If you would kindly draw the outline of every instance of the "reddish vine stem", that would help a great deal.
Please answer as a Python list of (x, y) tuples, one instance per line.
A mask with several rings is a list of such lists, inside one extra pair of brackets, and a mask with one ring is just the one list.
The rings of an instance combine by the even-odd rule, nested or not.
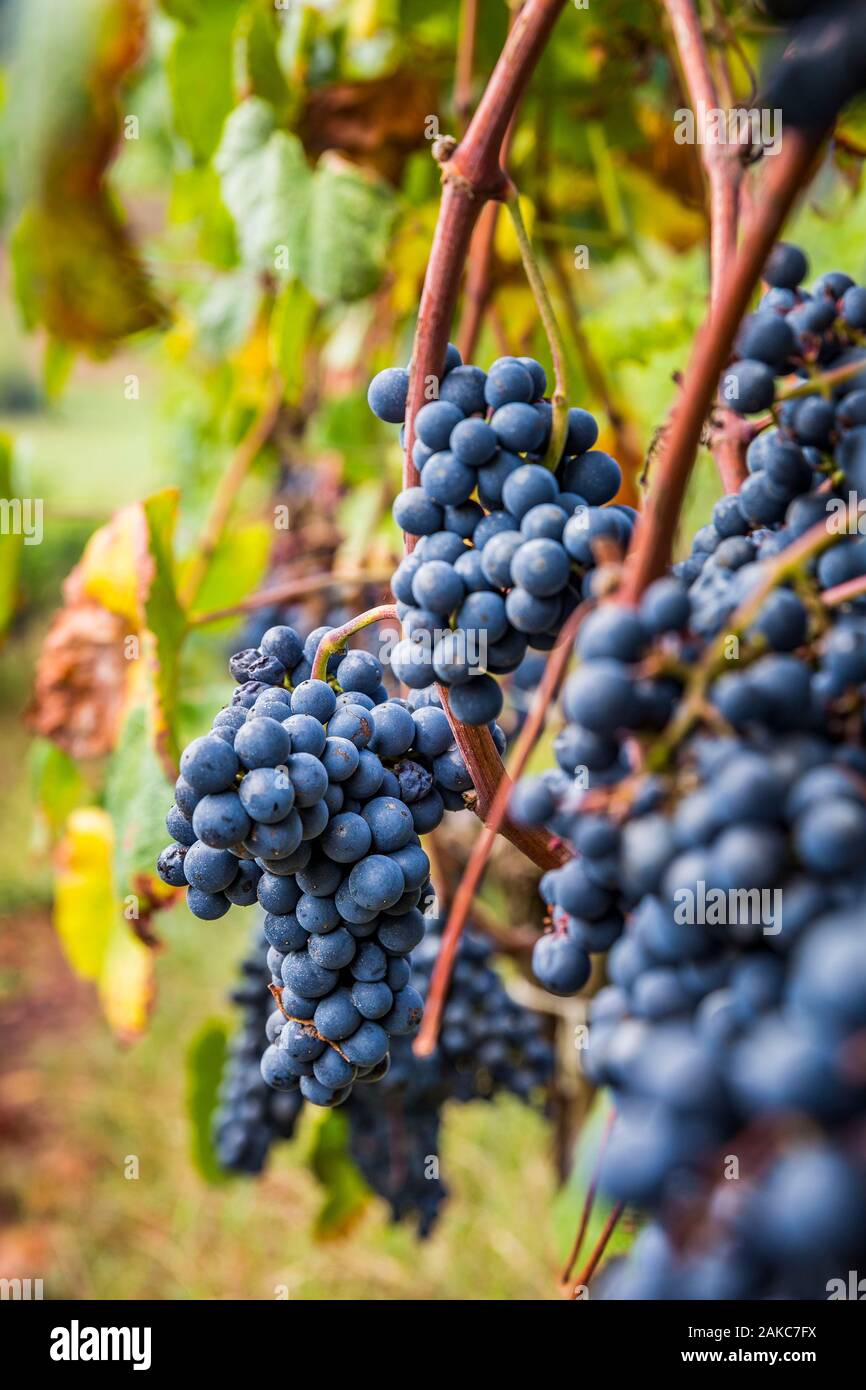
[(300, 577), (258, 592), (233, 605), (195, 615), (190, 620), (190, 626), (204, 626), (243, 613), (329, 589), (361, 587), (378, 583), (387, 583), (391, 575), (391, 568), (339, 573), (324, 571)]
[(866, 593), (866, 576), (858, 576), (850, 580), (841, 583), (824, 591), (821, 597), (822, 603), (828, 607), (836, 607)]
[[(446, 687), (439, 685), (437, 689), (444, 710), (449, 720), (456, 744), (467, 767), (472, 769), (476, 797), (475, 812), (487, 824), (501, 786), (505, 788), (505, 807), (511, 784), (488, 728), (465, 725), (456, 719), (451, 708)], [(524, 853), (536, 866), (544, 871), (558, 866), (567, 857), (561, 847), (553, 844), (543, 832), (514, 824), (503, 813), (493, 835), (500, 833)]]
[(775, 157), (764, 187), (760, 210), (724, 284), (718, 304), (699, 333), (682, 392), (667, 427), (644, 510), (638, 522), (627, 558), (620, 598), (634, 605), (650, 583), (664, 572), (670, 560), (677, 523), (702, 431), (738, 327), (770, 250), (801, 187), (806, 182), (823, 133), (792, 130), (786, 134), (782, 152)]
[[(722, 144), (706, 141), (699, 147), (709, 193), (711, 311), (717, 305), (722, 287), (736, 256), (742, 168), (735, 154)], [(689, 100), (696, 112), (719, 107), (719, 95), (712, 73), (699, 15), (692, 0), (665, 0)], [(748, 441), (740, 420), (732, 410), (722, 408), (710, 444), (726, 493), (737, 492), (747, 474), (745, 452)]]
[[(484, 313), (491, 295), (495, 235), (501, 204), (492, 200), (484, 205), (472, 234), (464, 294), (463, 310), (457, 337), (457, 344), (464, 362), (469, 362), (474, 355)], [(509, 122), (500, 152), (500, 166), (506, 169), (516, 124), (516, 112)]]
[[(736, 255), (738, 212), (738, 191), (742, 166), (726, 144), (706, 140), (699, 147), (709, 192), (711, 306), (715, 306), (719, 298), (724, 279)], [(711, 69), (699, 15), (692, 0), (664, 0), (673, 33), (684, 84), (696, 117), (700, 109), (707, 111), (719, 108), (719, 99)]]
[(457, 336), (457, 345), (464, 362), (471, 361), (475, 351), (483, 317), (489, 299), (491, 286), (491, 265), (496, 227), (501, 205), (497, 202), (489, 202), (482, 210), (472, 236), (462, 315)]
[(580, 1254), (592, 1215), (600, 1177), (601, 1165), (616, 1115), (615, 1111), (611, 1110), (606, 1118), (600, 1138), (592, 1174), (585, 1197), (580, 1221), (574, 1242), (560, 1280), (561, 1284), (567, 1284), (571, 1276), (573, 1268)]
[[(513, 779), (503, 771), (495, 788), (489, 810), (484, 819), (484, 825), (474, 845), (453, 901), (430, 982), (422, 1025), (413, 1047), (417, 1055), (425, 1056), (431, 1053), (436, 1043), (461, 935), (500, 827), (504, 824)], [(587, 605), (580, 605), (571, 615), (562, 629), (557, 644), (551, 652), (526, 720), (515, 744), (511, 762), (512, 775), (518, 778), (522, 774), (542, 727), (548, 707), (555, 698), (570, 656), (574, 637), (587, 610)], [(563, 862), (568, 856), (564, 850), (558, 862)]]
[[(418, 486), (419, 475), (412, 458), (415, 415), (426, 399), (431, 379), (438, 380), (455, 311), (461, 273), (469, 248), (472, 232), (485, 201), (506, 198), (510, 187), (500, 162), (502, 147), (524, 91), (566, 0), (527, 0), (513, 23), (500, 56), (462, 141), (443, 164), (443, 193), (421, 297), (413, 349), (405, 421), (404, 487)], [(452, 719), (452, 729), (475, 785), (483, 798), (494, 775), (496, 788), (505, 787), (500, 825), (503, 821), (508, 788), (504, 770), (488, 734), (486, 742)], [(534, 841), (515, 828), (525, 848), (535, 847), (534, 862), (549, 862), (550, 846)], [(406, 534), (403, 545), (407, 554), (414, 546), (414, 539)]]
[(588, 1286), (602, 1258), (625, 1207), (625, 1203), (619, 1202), (613, 1207), (603, 1230), (589, 1259), (579, 1275), (571, 1291), (576, 1294), (577, 1290)]
[[(465, 135), (443, 167), (443, 195), (420, 302), (407, 401), (403, 486), (417, 486), (419, 477), (412, 458), (414, 416), (425, 402), (430, 380), (440, 374), (457, 299), (461, 271), (468, 252), (472, 231), (485, 200), (505, 198), (509, 186), (500, 164), (500, 151), (507, 128), (565, 0), (528, 0), (512, 26), (502, 52)], [(413, 538), (405, 538), (407, 552), (414, 546)]]

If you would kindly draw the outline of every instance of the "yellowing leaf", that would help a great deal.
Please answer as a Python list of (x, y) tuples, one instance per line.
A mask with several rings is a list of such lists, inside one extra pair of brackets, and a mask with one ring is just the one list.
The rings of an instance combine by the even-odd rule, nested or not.
[(230, 528), (224, 535), (211, 561), (195, 602), (196, 613), (224, 608), (242, 599), (259, 586), (265, 574), (274, 537), (274, 530), (264, 521), (256, 521)]
[(153, 997), (153, 950), (137, 937), (131, 924), (125, 918), (115, 890), (112, 866), (115, 836), (110, 816), (100, 808), (88, 807), (72, 811), (57, 856), (54, 919), (63, 950), (77, 974), (96, 983), (101, 1004), (114, 1033), (124, 1041), (131, 1041), (144, 1030)]
[(99, 602), (103, 607), (127, 620), (133, 630), (138, 630), (143, 618), (141, 605), (142, 579), (140, 568), (147, 554), (147, 530), (141, 505), (136, 503), (117, 511), (110, 521), (93, 533), (84, 550), (78, 571), (85, 595)]
[(99, 978), (118, 908), (113, 889), (112, 860), (114, 844), (114, 833), (110, 817), (100, 808), (88, 807), (74, 811), (67, 822), (66, 833), (58, 851), (58, 870), (55, 894), (54, 921), (63, 949), (76, 973), (93, 981)]
[(15, 136), (26, 185), (26, 203), (12, 239), (16, 291), (28, 326), (44, 325), (52, 338), (102, 357), (124, 336), (164, 324), (168, 314), (152, 290), (148, 276), (106, 177), (119, 143), (123, 85), (142, 54), (146, 38), (146, 12), (141, 0), (82, 0), (76, 5), (58, 5), (52, 0), (29, 0), (22, 13), (14, 96)]
[[(13, 529), (4, 527), (0, 539), (0, 636), (5, 633), (14, 614), (18, 596), (18, 585), (24, 537)], [(0, 435), (0, 497), (10, 499), (15, 497), (11, 440), (5, 435)]]
[[(187, 623), (175, 587), (173, 545), (178, 503), (178, 489), (168, 488), (117, 512), (110, 521), (91, 536), (78, 566), (66, 581), (66, 599), (71, 609), (83, 599), (95, 602), (128, 624), (128, 636), (137, 636), (153, 673), (156, 702), (156, 746), (167, 768), (176, 760), (177, 748), (174, 728), (178, 661)], [(121, 651), (121, 660), (131, 654)]]
[(134, 935), (128, 924), (120, 917), (110, 935), (99, 981), (99, 995), (106, 1018), (114, 1033), (124, 1041), (133, 1041), (145, 1031), (154, 995), (153, 964), (153, 951)]
[[(495, 254), (503, 261), (513, 264), (520, 264), (520, 252), (511, 217), (504, 207), (497, 219), (494, 240)], [(528, 198), (521, 196), (519, 200), (521, 211), (528, 235), (531, 240), (535, 219), (535, 207)]]

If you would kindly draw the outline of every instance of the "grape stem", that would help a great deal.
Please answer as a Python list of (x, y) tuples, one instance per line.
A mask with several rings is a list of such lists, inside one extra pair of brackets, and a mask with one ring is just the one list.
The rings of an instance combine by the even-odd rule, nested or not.
[[(718, 304), (724, 282), (736, 257), (739, 209), (739, 194), (743, 171), (735, 152), (722, 143), (705, 140), (699, 147), (709, 195), (710, 261), (710, 311)], [(692, 0), (663, 0), (672, 29), (683, 82), (694, 111), (718, 109), (721, 103), (712, 72), (699, 14)], [(735, 413), (725, 408), (719, 412), (718, 427), (713, 430), (710, 444), (726, 493), (736, 492), (746, 477), (745, 451), (748, 440)]]
[[(430, 1055), (436, 1044), (461, 936), (498, 833), (505, 820), (512, 782), (522, 774), (542, 728), (547, 710), (556, 696), (570, 657), (574, 638), (590, 605), (582, 604), (569, 616), (549, 657), (526, 719), (515, 744), (510, 764), (511, 777), (502, 770), (484, 819), (483, 828), (474, 845), (454, 897), (430, 981), (422, 1026), (413, 1046), (417, 1056)], [(563, 848), (559, 863), (570, 857)], [(461, 727), (454, 721), (452, 730)]]
[(618, 1202), (612, 1209), (589, 1259), (579, 1275), (572, 1290), (574, 1296), (579, 1289), (587, 1288), (602, 1258), (625, 1207), (624, 1202)]
[(856, 598), (866, 593), (866, 576), (858, 576), (824, 591), (822, 595), (822, 601), (825, 607), (831, 608), (839, 606)]
[[(442, 164), (443, 193), (420, 302), (407, 398), (403, 487), (418, 486), (418, 473), (412, 458), (414, 418), (427, 399), (431, 379), (439, 380), (459, 290), (460, 274), (468, 252), (473, 227), (486, 200), (504, 200), (509, 187), (499, 159), (505, 133), (566, 0), (527, 0), (514, 22), (497, 63), (462, 141)], [(413, 538), (404, 538), (407, 552), (414, 546)]]
[(677, 525), (704, 424), (717, 390), (719, 377), (729, 357), (734, 338), (765, 263), (798, 192), (807, 181), (824, 131), (787, 130), (782, 150), (773, 161), (754, 222), (743, 242), (730, 275), (726, 278), (716, 306), (699, 332), (683, 389), (663, 436), (645, 507), (638, 522), (626, 561), (620, 600), (636, 605), (648, 585), (665, 572), (671, 557)]
[(582, 1248), (593, 1210), (598, 1187), (602, 1163), (609, 1139), (616, 1117), (616, 1111), (611, 1107), (605, 1119), (593, 1165), (593, 1170), (586, 1192), (579, 1224), (572, 1248), (560, 1278), (560, 1285), (567, 1285)]
[(552, 395), (553, 416), (549, 443), (544, 463), (551, 471), (555, 470), (564, 449), (568, 426), (568, 398), (567, 361), (563, 337), (524, 222), (517, 189), (513, 185), (506, 201), (512, 221), (524, 268), (548, 342), (554, 369), (554, 387)]
[[(488, 728), (464, 725), (454, 716), (446, 686), (438, 685), (437, 689), (442, 706), (448, 718), (455, 742), (472, 776), (475, 794), (474, 812), (483, 821), (488, 824), (501, 787), (506, 807), (511, 784)], [(543, 832), (514, 824), (503, 812), (493, 834), (500, 833), (518, 848), (539, 868), (545, 871), (557, 867), (567, 856), (559, 844), (553, 844)]]
[[(490, 298), (492, 283), (492, 267), (495, 235), (500, 209), (499, 201), (490, 201), (483, 207), (472, 234), (463, 300), (463, 309), (457, 336), (458, 349), (464, 362), (469, 362), (474, 355), (484, 313)], [(501, 167), (506, 167), (516, 124), (516, 111), (512, 116), (505, 134), (500, 152)]]
[(396, 605), (392, 604), (385, 604), (370, 609), (350, 620), (338, 628), (333, 629), (322, 638), (317, 648), (312, 668), (311, 679), (323, 681), (327, 680), (327, 667), (329, 658), (341, 650), (347, 640), (355, 634), (376, 623), (384, 621), (397, 621)]
[[(648, 765), (657, 771), (667, 764), (673, 752), (696, 724), (706, 706), (707, 692), (710, 682), (730, 665), (726, 655), (726, 646), (731, 636), (742, 636), (752, 626), (769, 594), (782, 583), (806, 575), (809, 562), (837, 540), (837, 534), (830, 530), (825, 520), (821, 520), (809, 529), (767, 566), (766, 577), (736, 610), (728, 623), (692, 671), (686, 695), (669, 727), (652, 746), (648, 754)], [(856, 596), (856, 591), (838, 594), (859, 584), (861, 593), (866, 587), (866, 582), (859, 579), (826, 592), (822, 600), (826, 606), (829, 595), (832, 603), (842, 603), (848, 598)], [(852, 503), (846, 513), (846, 526), (857, 525), (857, 505)]]
[(178, 597), (187, 614), (198, 596), (212, 560), (221, 541), (233, 509), (238, 491), (262, 449), (270, 439), (277, 424), (283, 400), (283, 386), (279, 380), (274, 380), (264, 398), (249, 428), (236, 448), (220, 478), (198, 542), (197, 550), (189, 566)]
[(460, 0), (459, 26), (453, 94), (454, 111), (462, 128), (466, 126), (471, 108), (473, 80), (473, 72), (476, 44), (479, 0)]
[[(566, 0), (527, 0), (514, 19), (501, 53), (463, 139), (452, 151), (445, 146), (441, 157), (443, 193), (421, 296), (413, 348), (405, 418), (404, 488), (418, 486), (419, 474), (412, 457), (415, 415), (428, 398), (432, 382), (438, 383), (456, 306), (461, 275), (476, 222), (487, 201), (504, 201), (511, 189), (500, 160), (527, 84)], [(503, 824), (507, 786), (503, 767), (488, 731), (470, 729), (458, 723), (446, 707), (455, 738), (478, 793), (480, 810), (491, 788), (506, 787), (499, 824)], [(504, 832), (537, 863), (550, 864), (552, 850), (534, 833), (504, 824)], [(404, 553), (414, 549), (415, 539), (404, 534)]]
[[(724, 143), (708, 140), (698, 145), (709, 192), (710, 256), (710, 303), (714, 308), (720, 297), (724, 281), (736, 256), (738, 220), (738, 197), (742, 168), (736, 154)], [(694, 111), (718, 109), (720, 103), (710, 64), (699, 15), (692, 0), (663, 0), (672, 29), (683, 82)]]

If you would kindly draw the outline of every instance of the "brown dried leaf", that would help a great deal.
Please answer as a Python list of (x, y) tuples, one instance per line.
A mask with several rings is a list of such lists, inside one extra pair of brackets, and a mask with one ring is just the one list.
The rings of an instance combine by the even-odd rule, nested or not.
[(88, 599), (70, 597), (76, 587), (71, 575), (67, 592), (67, 605), (56, 613), (38, 660), (33, 696), (25, 716), (28, 729), (54, 741), (73, 758), (96, 758), (109, 753), (115, 744), (126, 700), (127, 683), (132, 665), (124, 656), (124, 640), (128, 633), (127, 621)]
[(361, 83), (347, 83), (311, 89), (298, 131), (309, 155), (317, 157), (327, 150), (338, 150), (357, 163), (375, 170), (394, 183), (399, 183), (405, 161), (409, 154), (425, 145), (425, 118), (438, 110), (438, 82), (433, 78), (421, 76), (416, 72), (402, 71), (378, 80)]

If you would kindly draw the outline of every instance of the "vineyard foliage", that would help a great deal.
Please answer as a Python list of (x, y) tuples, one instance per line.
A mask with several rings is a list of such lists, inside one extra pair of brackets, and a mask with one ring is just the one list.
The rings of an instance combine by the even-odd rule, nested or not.
[[(68, 962), (96, 987), (109, 1026), (124, 1042), (140, 1037), (156, 1004), (155, 957), (170, 941), (162, 913), (178, 899), (154, 871), (180, 752), (230, 694), (224, 659), (257, 592), (288, 585), (323, 603), (322, 574), (348, 575), (341, 597), (354, 606), (366, 584), (380, 600), (403, 543), (390, 511), (402, 479), (397, 434), (369, 414), (365, 389), (375, 371), (408, 360), (441, 190), (435, 139), (460, 135), (508, 34), (508, 6), (485, 2), (479, 8), (470, 81), (454, 85), (463, 6), (406, 0), (340, 1), (324, 6), (297, 0), (83, 0), (73, 6), (30, 0), (7, 26), (1, 159), (10, 277), (38, 408), (61, 412), (70, 383), (94, 364), (112, 377), (122, 428), (135, 436), (145, 409), (160, 420), (151, 490), (90, 523), (45, 517), (47, 562), (13, 535), (0, 540), (0, 628), (44, 627), (27, 721), (32, 737), (30, 769), (44, 848), (53, 861), (54, 923)], [(653, 5), (620, 0), (605, 5), (565, 6), (515, 124), (508, 163), (565, 338), (573, 400), (598, 416), (601, 448), (620, 458), (633, 496), (706, 308), (706, 207), (699, 149), (677, 142), (670, 113), (685, 104), (672, 44)], [(866, 126), (856, 105), (845, 115), (796, 228), (815, 262), (866, 271), (859, 220), (847, 213), (859, 201)], [(508, 217), (496, 219), (486, 307), (473, 358), (486, 363), (507, 352), (536, 356), (551, 375), (550, 353)], [(744, 94), (778, 42), (751, 5), (723, 3), (714, 39)], [(31, 465), (22, 416), (9, 404), (22, 381), (4, 362), (0, 490), (7, 498), (25, 491)], [(195, 1113), (225, 1042), (217, 1024), (192, 1050)], [(703, 453), (687, 503), (687, 520), (705, 522), (722, 487)], [(111, 475), (111, 459), (98, 459), (97, 476)]]

